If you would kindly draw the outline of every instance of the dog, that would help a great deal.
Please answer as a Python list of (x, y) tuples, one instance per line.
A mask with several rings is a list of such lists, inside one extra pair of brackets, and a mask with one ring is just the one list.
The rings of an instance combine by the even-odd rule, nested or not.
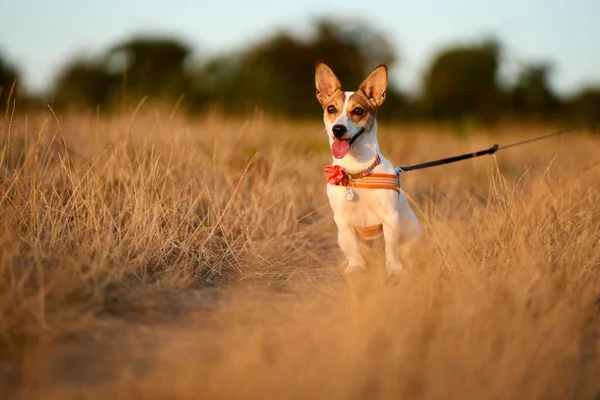
[(334, 164), (326, 166), (327, 194), (338, 233), (338, 243), (347, 260), (346, 274), (359, 270), (365, 270), (366, 266), (358, 241), (384, 236), (385, 269), (388, 274), (395, 274), (405, 271), (400, 258), (400, 244), (414, 241), (421, 236), (421, 230), (417, 219), (400, 187), (399, 176), (393, 164), (381, 154), (377, 138), (376, 112), (385, 100), (388, 75), (387, 66), (382, 64), (371, 72), (355, 92), (342, 91), (340, 81), (329, 66), (320, 61), (316, 64), (315, 73), (316, 96), (323, 109), (323, 116)]

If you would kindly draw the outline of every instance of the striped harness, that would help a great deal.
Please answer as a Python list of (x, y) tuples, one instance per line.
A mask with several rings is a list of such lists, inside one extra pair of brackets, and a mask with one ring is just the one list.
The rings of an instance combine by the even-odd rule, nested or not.
[[(347, 201), (351, 201), (355, 197), (351, 188), (364, 189), (376, 189), (393, 190), (400, 194), (400, 178), (398, 173), (394, 174), (372, 173), (376, 166), (380, 164), (381, 160), (378, 154), (371, 165), (364, 170), (354, 173), (347, 172), (342, 167), (329, 165), (325, 167), (325, 173), (328, 183), (338, 186), (344, 186), (347, 190), (345, 197)], [(374, 238), (383, 233), (382, 223), (377, 225), (365, 227), (352, 227), (357, 235), (365, 239)]]

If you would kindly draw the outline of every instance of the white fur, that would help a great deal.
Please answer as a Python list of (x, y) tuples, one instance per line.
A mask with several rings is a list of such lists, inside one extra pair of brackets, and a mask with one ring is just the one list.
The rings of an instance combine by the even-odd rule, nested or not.
[[(365, 268), (365, 262), (359, 247), (358, 239), (353, 227), (368, 227), (382, 223), (385, 244), (386, 270), (389, 274), (399, 273), (404, 269), (400, 259), (400, 242), (418, 238), (421, 234), (420, 226), (415, 215), (411, 209), (403, 192), (398, 193), (392, 190), (382, 189), (359, 189), (353, 188), (355, 195), (353, 201), (347, 201), (344, 196), (346, 189), (341, 186), (327, 184), (327, 195), (334, 214), (334, 220), (338, 229), (338, 243), (348, 262), (346, 269), (346, 273)], [(377, 125), (375, 121), (371, 131), (365, 132), (353, 143), (349, 152), (341, 159), (333, 159), (333, 165), (338, 165), (351, 172), (366, 169), (372, 162), (378, 153), (382, 161), (373, 172), (380, 173), (395, 174), (394, 165), (381, 154), (376, 136), (377, 132)], [(345, 92), (345, 101), (343, 110), (333, 123), (324, 118), (330, 145), (335, 141), (332, 131), (333, 125), (341, 124), (347, 127), (347, 139), (351, 138), (359, 131), (359, 127), (355, 126), (346, 111), (348, 100), (353, 92)]]

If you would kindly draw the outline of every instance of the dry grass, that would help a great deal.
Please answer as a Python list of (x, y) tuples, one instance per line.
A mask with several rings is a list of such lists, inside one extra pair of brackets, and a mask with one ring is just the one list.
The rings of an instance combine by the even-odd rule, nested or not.
[[(367, 274), (343, 278), (334, 227), (324, 193), (322, 167), (330, 161), (320, 124), (293, 124), (259, 117), (240, 122), (214, 116), (199, 121), (184, 120), (156, 110), (122, 117), (100, 118), (94, 115), (7, 117), (0, 122), (3, 144), (0, 161), (0, 388), (1, 398), (154, 398), (295, 398), (593, 399), (600, 395), (599, 320), (600, 247), (599, 138), (580, 134), (507, 151), (491, 157), (405, 175), (403, 183), (424, 228), (424, 239), (411, 253), (409, 275), (385, 280), (376, 261)], [(443, 127), (381, 125), (379, 137), (386, 154), (397, 163), (409, 164), (545, 132), (549, 127), (505, 126), (459, 137)]]

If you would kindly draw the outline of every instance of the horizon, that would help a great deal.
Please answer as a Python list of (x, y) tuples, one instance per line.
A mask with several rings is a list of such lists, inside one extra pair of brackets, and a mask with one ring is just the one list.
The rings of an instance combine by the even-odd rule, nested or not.
[[(590, 0), (579, 1), (577, 5), (565, 6), (557, 0), (545, 3), (539, 0), (524, 4), (509, 0), (501, 5), (494, 3), (483, 5), (475, 0), (462, 0), (451, 6), (437, 4), (432, 0), (403, 6), (388, 0), (369, 5), (368, 11), (363, 9), (364, 3), (353, 0), (331, 2), (330, 10), (325, 10), (317, 0), (298, 0), (293, 4), (282, 4), (269, 0), (259, 0), (250, 5), (231, 0), (201, 5), (185, 0), (168, 3), (164, 0), (146, 4), (140, 0), (131, 0), (125, 3), (112, 0), (102, 3), (89, 3), (84, 6), (72, 0), (62, 0), (49, 4), (38, 4), (33, 0), (8, 5), (8, 12), (0, 15), (0, 54), (20, 71), (26, 89), (38, 93), (49, 90), (53, 77), (72, 59), (83, 56), (92, 57), (100, 54), (117, 43), (139, 34), (168, 35), (191, 45), (194, 60), (206, 59), (217, 54), (234, 52), (248, 45), (264, 40), (278, 31), (285, 30), (297, 35), (309, 34), (313, 22), (320, 18), (371, 23), (391, 41), (399, 61), (391, 70), (391, 81), (402, 91), (414, 94), (420, 91), (423, 73), (440, 50), (454, 45), (476, 43), (490, 37), (497, 38), (502, 47), (501, 76), (505, 82), (514, 79), (516, 70), (525, 64), (551, 63), (550, 86), (561, 96), (570, 96), (585, 87), (600, 86), (600, 77), (597, 72), (600, 57), (591, 38), (600, 36), (600, 27), (593, 23), (594, 16), (600, 14), (600, 5)], [(537, 17), (535, 25), (529, 22), (532, 16)], [(234, 14), (227, 8), (238, 7)], [(262, 9), (270, 9), (267, 16)]]

